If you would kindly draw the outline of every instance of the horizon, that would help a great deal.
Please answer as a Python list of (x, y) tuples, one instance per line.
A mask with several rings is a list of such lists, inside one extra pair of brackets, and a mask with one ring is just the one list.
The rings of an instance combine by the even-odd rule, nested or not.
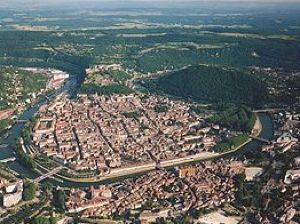
[(284, 8), (292, 9), (296, 5), (296, 10), (300, 4), (300, 0), (289, 0), (285, 1), (275, 0), (215, 0), (211, 1), (207, 0), (190, 0), (186, 1), (182, 0), (114, 0), (107, 1), (109, 0), (60, 0), (45, 1), (39, 0), (11, 0), (8, 2), (5, 0), (0, 0), (0, 10), (38, 10), (51, 9), (68, 10), (72, 9), (105, 10), (111, 9), (146, 8), (191, 8), (193, 9), (198, 6), (211, 7), (222, 9), (223, 8), (227, 8), (228, 4), (232, 7), (238, 7), (247, 9), (265, 7), (276, 7), (280, 6), (280, 9), (286, 9)]

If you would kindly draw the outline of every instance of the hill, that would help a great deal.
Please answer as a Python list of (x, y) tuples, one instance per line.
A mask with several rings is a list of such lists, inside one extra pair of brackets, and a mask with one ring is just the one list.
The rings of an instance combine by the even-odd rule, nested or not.
[(259, 105), (265, 102), (267, 96), (266, 85), (255, 76), (241, 71), (222, 67), (198, 65), (200, 66), (194, 66), (178, 71), (174, 72), (162, 77), (155, 81), (157, 87), (167, 94), (183, 97), (190, 97), (194, 99), (214, 103), (222, 102), (231, 103), (238, 103), (250, 105)]

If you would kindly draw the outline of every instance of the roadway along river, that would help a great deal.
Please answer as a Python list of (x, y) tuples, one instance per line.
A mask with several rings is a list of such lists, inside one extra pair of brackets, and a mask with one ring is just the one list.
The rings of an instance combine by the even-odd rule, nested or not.
[[(31, 107), (27, 109), (19, 116), (18, 120), (30, 120), (33, 116), (43, 104), (46, 104), (48, 100), (52, 100), (57, 96), (62, 93), (68, 93), (72, 95), (76, 89), (77, 83), (77, 79), (73, 76), (63, 87), (57, 90), (53, 93), (47, 96), (47, 99), (45, 98), (41, 100)], [(0, 160), (4, 160), (8, 158), (16, 156), (14, 151), (12, 147), (11, 147), (15, 142), (21, 135), (25, 125), (25, 123), (20, 123), (16, 122), (10, 130), (7, 136), (2, 138), (1, 145), (7, 145), (7, 147), (0, 148)], [(15, 161), (7, 163), (9, 168), (21, 175), (30, 178), (36, 178), (38, 175), (27, 168), (23, 166), (17, 160)]]
[[(115, 182), (120, 181), (127, 178), (143, 174), (143, 173), (131, 175), (104, 180), (94, 183), (78, 183), (68, 181), (60, 182), (50, 179), (49, 181), (53, 184), (57, 186), (66, 187), (87, 187), (91, 185), (107, 184)], [(262, 131), (259, 137), (266, 139), (271, 139), (273, 135), (273, 123), (271, 117), (266, 113), (259, 113), (259, 117), (261, 121), (262, 127)], [(39, 176), (38, 174), (23, 166), (17, 161), (9, 162), (7, 163), (10, 169), (21, 175), (21, 176), (33, 179)], [(24, 127), (24, 123), (16, 123), (9, 132), (8, 136), (2, 141), (3, 144), (12, 145), (15, 141), (21, 134)], [(262, 146), (262, 143), (256, 140), (252, 140), (240, 150), (231, 154), (226, 156), (233, 156), (238, 157), (243, 156), (245, 152), (250, 150), (254, 150)], [(64, 87), (58, 90), (53, 94), (47, 97), (50, 101), (52, 99), (61, 93), (66, 92), (73, 92), (73, 91), (77, 85), (75, 78), (67, 83)], [(32, 107), (27, 109), (19, 118), (21, 120), (28, 120), (37, 112), (39, 107), (47, 102), (47, 100), (43, 100)], [(5, 148), (0, 148), (0, 160), (9, 158), (15, 156), (14, 150), (10, 147)], [(188, 164), (195, 163), (196, 162), (192, 162)]]
[[(52, 179), (50, 181), (52, 184), (57, 185), (63, 187), (88, 187), (92, 185), (109, 184), (120, 181), (132, 177), (139, 176), (148, 172), (150, 171), (145, 171), (147, 172), (142, 172), (138, 174), (128, 175), (120, 177), (113, 178), (92, 183), (81, 183), (68, 181), (64, 181), (63, 183), (56, 181)], [(261, 121), (262, 126), (262, 130), (259, 136), (260, 137), (266, 139), (271, 140), (273, 136), (273, 122), (269, 114), (265, 113), (259, 113), (259, 117)], [(244, 155), (247, 151), (254, 150), (262, 146), (264, 144), (259, 141), (255, 140), (253, 140), (247, 144), (238, 151), (230, 154), (227, 154), (226, 157), (240, 157)], [(196, 162), (190, 162), (186, 164), (194, 164), (198, 162)]]

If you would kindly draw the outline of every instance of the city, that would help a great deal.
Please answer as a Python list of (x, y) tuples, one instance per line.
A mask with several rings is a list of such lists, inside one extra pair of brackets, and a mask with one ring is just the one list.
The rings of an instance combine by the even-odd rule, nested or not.
[(240, 224), (296, 224), (300, 222), (300, 64), (299, 3), (218, 1), (208, 2), (199, 0), (191, 2), (174, 1), (151, 2), (90, 0), (86, 1), (64, 0), (50, 1), (30, 0), (30, 4), (22, 0), (12, 0), (11, 4), (4, 3), (0, 8), (0, 224), (71, 224), (75, 223), (106, 224), (144, 224), (148, 223), (169, 224)]

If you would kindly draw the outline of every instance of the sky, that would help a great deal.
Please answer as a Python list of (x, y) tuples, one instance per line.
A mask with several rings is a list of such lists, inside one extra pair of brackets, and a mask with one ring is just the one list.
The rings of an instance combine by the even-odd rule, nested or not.
[(203, 3), (212, 4), (216, 4), (220, 3), (220, 4), (236, 2), (241, 5), (250, 4), (254, 4), (259, 5), (263, 3), (275, 2), (278, 3), (285, 3), (281, 5), (283, 5), (289, 2), (295, 2), (300, 3), (300, 0), (0, 0), (0, 8), (8, 9), (12, 9), (17, 8), (22, 9), (26, 8), (27, 9), (44, 8), (48, 6), (53, 6), (57, 7), (59, 6), (63, 8), (70, 6), (71, 7), (84, 7), (90, 4), (98, 5), (101, 4), (104, 6), (114, 8), (120, 6), (122, 7), (126, 5), (134, 6), (138, 7), (141, 6), (146, 8), (154, 6), (156, 7), (165, 6), (180, 5), (192, 3), (197, 5)]
[(10, 4), (27, 4), (31, 3), (40, 4), (48, 4), (59, 3), (63, 3), (68, 2), (66, 3), (83, 2), (81, 3), (88, 2), (138, 2), (170, 2), (168, 3), (177, 2), (186, 2), (190, 1), (197, 2), (244, 2), (277, 2), (281, 3), (292, 2), (300, 2), (300, 0), (0, 0), (0, 3), (3, 4), (9, 5)]

